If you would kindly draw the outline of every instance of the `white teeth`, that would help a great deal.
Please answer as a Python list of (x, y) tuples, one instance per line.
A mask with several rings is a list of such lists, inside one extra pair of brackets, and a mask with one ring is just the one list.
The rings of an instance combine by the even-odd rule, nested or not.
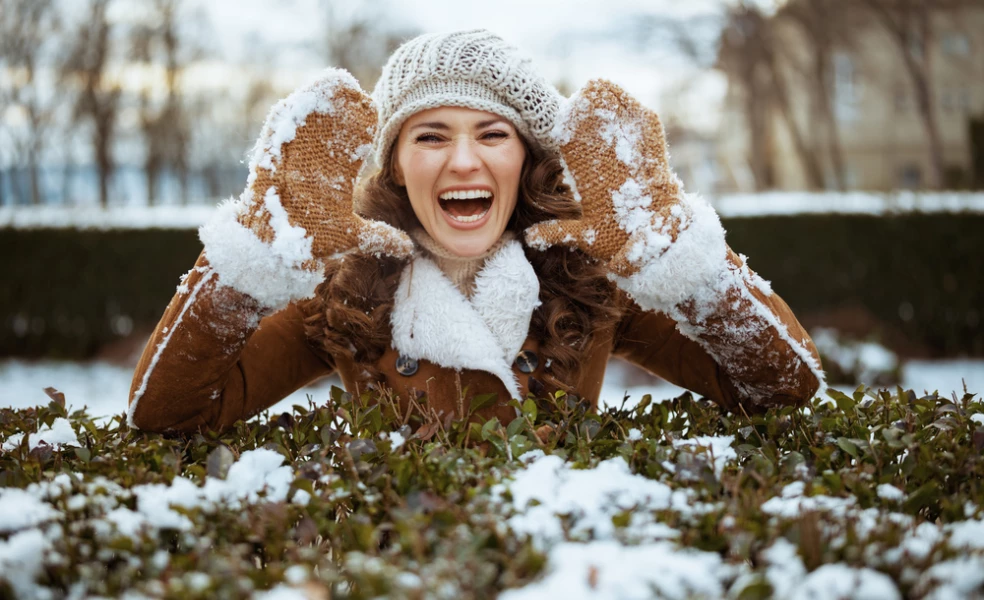
[(487, 214), (488, 210), (487, 208), (486, 210), (478, 214), (469, 216), (456, 216), (449, 213), (448, 214), (452, 219), (458, 222), (465, 223), (475, 222), (479, 220)]
[(492, 193), (487, 190), (457, 190), (442, 193), (439, 198), (443, 200), (459, 200), (483, 198), (492, 198)]

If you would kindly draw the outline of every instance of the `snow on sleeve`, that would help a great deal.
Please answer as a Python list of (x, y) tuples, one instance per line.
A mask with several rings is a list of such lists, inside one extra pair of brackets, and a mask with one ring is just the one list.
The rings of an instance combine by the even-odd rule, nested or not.
[[(51, 426), (47, 426), (28, 436), (28, 446), (32, 450), (42, 443), (58, 447), (67, 445), (80, 447), (81, 445), (73, 428), (67, 419), (59, 417), (52, 422)], [(18, 433), (10, 436), (2, 445), (2, 450), (9, 451), (17, 447), (23, 439), (23, 433)]]
[(270, 224), (274, 229), (274, 240), (269, 244), (264, 243), (250, 230), (239, 223), (238, 218), (249, 202), (250, 191), (246, 190), (238, 201), (229, 200), (218, 207), (210, 220), (198, 231), (209, 263), (217, 274), (220, 283), (252, 297), (268, 308), (278, 309), (295, 300), (311, 297), (324, 276), (319, 270), (307, 270), (301, 266), (312, 259), (312, 243), (302, 227), (291, 225), (273, 187), (264, 195), (264, 206), (271, 214)]

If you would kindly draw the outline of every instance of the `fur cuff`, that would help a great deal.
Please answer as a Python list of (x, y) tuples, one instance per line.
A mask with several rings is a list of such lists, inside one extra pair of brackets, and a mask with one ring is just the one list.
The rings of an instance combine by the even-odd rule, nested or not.
[(716, 305), (725, 294), (731, 283), (725, 232), (715, 211), (704, 199), (694, 194), (683, 194), (680, 200), (683, 216), (680, 232), (676, 240), (670, 244), (668, 236), (657, 227), (636, 232), (630, 240), (629, 260), (640, 269), (630, 277), (614, 277), (617, 284), (632, 297), (641, 308), (673, 314), (677, 306), (684, 302), (693, 300), (698, 305)]
[(255, 299), (268, 309), (279, 310), (291, 302), (312, 297), (317, 286), (324, 280), (323, 269), (312, 271), (302, 267), (303, 262), (312, 260), (311, 242), (303, 228), (290, 226), (276, 227), (277, 233), (272, 243), (264, 243), (251, 231), (239, 223), (237, 218), (244, 205), (242, 201), (228, 200), (219, 206), (211, 219), (199, 229), (199, 236), (204, 245), (206, 257), (218, 276), (219, 284), (230, 287)]

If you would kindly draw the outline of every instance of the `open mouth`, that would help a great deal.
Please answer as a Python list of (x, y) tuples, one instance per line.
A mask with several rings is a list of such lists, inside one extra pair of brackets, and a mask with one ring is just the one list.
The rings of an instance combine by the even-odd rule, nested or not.
[(445, 214), (453, 220), (460, 223), (474, 223), (483, 218), (491, 208), (493, 201), (493, 194), (487, 190), (457, 190), (442, 193), (439, 198), (440, 205)]

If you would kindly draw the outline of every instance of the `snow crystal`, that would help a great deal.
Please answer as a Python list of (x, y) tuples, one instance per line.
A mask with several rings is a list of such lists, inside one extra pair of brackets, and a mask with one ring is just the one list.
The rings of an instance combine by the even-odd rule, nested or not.
[(42, 572), (44, 552), (50, 547), (50, 542), (39, 529), (31, 529), (13, 535), (5, 541), (0, 541), (0, 574), (12, 587), (16, 597), (45, 599), (53, 597), (51, 592), (35, 585), (35, 578)]
[(58, 517), (60, 513), (46, 503), (42, 502), (38, 495), (29, 491), (16, 488), (0, 488), (0, 534), (12, 532), (31, 527)]
[(734, 435), (727, 436), (701, 436), (691, 439), (679, 439), (673, 441), (673, 445), (676, 449), (687, 447), (693, 447), (705, 449), (708, 451), (713, 459), (713, 466), (716, 477), (720, 478), (724, 468), (729, 461), (737, 460), (738, 456), (732, 445), (734, 442)]
[(869, 568), (854, 568), (839, 563), (822, 565), (812, 572), (795, 589), (790, 596), (791, 600), (888, 600), (901, 599), (901, 595), (891, 578), (884, 574)]
[(877, 488), (877, 496), (883, 500), (896, 502), (902, 500), (905, 495), (903, 491), (893, 485), (885, 483), (887, 484), (880, 484)]
[[(82, 447), (74, 430), (67, 419), (58, 417), (54, 420), (51, 425), (43, 428), (37, 432), (29, 435), (28, 440), (28, 446), (32, 450), (42, 443), (57, 447), (66, 445)], [(9, 451), (19, 446), (23, 438), (24, 433), (18, 433), (10, 436), (2, 445), (2, 450)]]
[(499, 597), (503, 600), (520, 600), (549, 598), (582, 599), (646, 599), (655, 597), (682, 600), (695, 597), (721, 598), (726, 597), (721, 580), (730, 570), (723, 566), (720, 556), (716, 553), (682, 549), (666, 542), (626, 547), (612, 541), (596, 541), (589, 543), (563, 543), (551, 550), (548, 559), (548, 572), (544, 578), (522, 588), (504, 591)]
[(642, 433), (639, 429), (633, 428), (627, 432), (626, 439), (630, 441), (638, 441), (643, 439)]

